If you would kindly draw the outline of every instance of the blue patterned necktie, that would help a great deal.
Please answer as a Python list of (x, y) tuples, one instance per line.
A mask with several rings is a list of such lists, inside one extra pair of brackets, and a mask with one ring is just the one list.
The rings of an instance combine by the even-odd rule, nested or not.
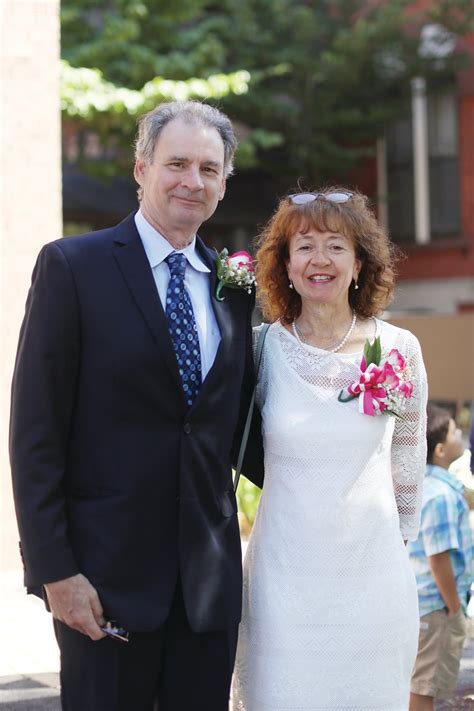
[(166, 313), (168, 320), (170, 333), (172, 340), (187, 404), (191, 406), (196, 398), (202, 382), (200, 348), (197, 327), (190, 297), (184, 285), (184, 279), (187, 261), (185, 255), (181, 253), (172, 252), (166, 259), (170, 272), (170, 278), (166, 298)]

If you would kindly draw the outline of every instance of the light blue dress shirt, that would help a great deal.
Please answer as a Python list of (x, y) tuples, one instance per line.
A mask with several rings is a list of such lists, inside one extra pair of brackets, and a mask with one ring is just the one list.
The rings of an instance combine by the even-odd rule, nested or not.
[(196, 250), (196, 236), (192, 243), (183, 249), (177, 250), (148, 222), (139, 209), (135, 216), (135, 223), (144, 247), (156, 283), (158, 294), (164, 310), (166, 310), (166, 296), (170, 274), (165, 258), (174, 251), (182, 253), (186, 256), (187, 262), (185, 277), (185, 286), (189, 294), (193, 308), (197, 327), (200, 347), (202, 376), (203, 382), (214, 362), (221, 336), (212, 305), (210, 289), (210, 270), (202, 260)]

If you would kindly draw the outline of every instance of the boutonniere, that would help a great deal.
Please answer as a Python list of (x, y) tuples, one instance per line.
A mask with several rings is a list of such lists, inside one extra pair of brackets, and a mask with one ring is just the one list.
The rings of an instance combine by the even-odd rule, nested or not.
[(412, 397), (413, 391), (413, 385), (410, 379), (410, 373), (406, 360), (397, 349), (392, 349), (384, 358), (380, 341), (380, 337), (376, 337), (372, 345), (367, 338), (365, 343), (364, 352), (360, 367), (361, 373), (359, 379), (340, 392), (338, 399), (341, 402), (347, 402), (359, 398), (359, 412), (371, 416), (385, 414), (400, 416), (406, 408), (406, 400)]
[(256, 282), (254, 270), (254, 265), (252, 256), (247, 251), (240, 251), (229, 255), (228, 251), (225, 247), (217, 256), (216, 263), (218, 282), (216, 293), (217, 300), (223, 301), (225, 297), (221, 295), (222, 288), (227, 287), (236, 289), (243, 288), (250, 294)]

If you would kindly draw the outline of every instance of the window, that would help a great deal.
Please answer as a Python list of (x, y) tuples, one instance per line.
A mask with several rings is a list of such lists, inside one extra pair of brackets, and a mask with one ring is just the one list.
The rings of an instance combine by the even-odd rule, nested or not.
[(428, 133), (429, 155), (430, 191), (430, 208), (431, 230), (433, 238), (458, 234), (460, 227), (460, 217), (459, 198), (460, 194), (458, 156), (458, 121), (456, 100), (453, 94), (447, 95), (434, 95), (428, 97)]
[(392, 239), (402, 242), (414, 241), (415, 228), (414, 205), (413, 147), (411, 114), (393, 124), (388, 130), (386, 139), (387, 145), (387, 174), (388, 210), (388, 223)]
[[(451, 237), (457, 235), (460, 229), (458, 143), (458, 122), (456, 97), (453, 93), (427, 95), (427, 116), (431, 239)], [(411, 113), (392, 125), (386, 133), (387, 167), (388, 216), (390, 232), (396, 242), (415, 242), (415, 214), (413, 129)]]

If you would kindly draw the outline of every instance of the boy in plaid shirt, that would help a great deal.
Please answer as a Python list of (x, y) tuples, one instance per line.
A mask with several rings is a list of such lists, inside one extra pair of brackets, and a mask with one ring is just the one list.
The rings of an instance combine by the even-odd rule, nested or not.
[(472, 537), (469, 521), (469, 510), (463, 495), (463, 485), (447, 469), (463, 452), (461, 433), (448, 411), (438, 407), (429, 405), (427, 415), (428, 464), (424, 485), (421, 525), (419, 538), (409, 546), (410, 557), (415, 571), (418, 589), (420, 613), (420, 628), (419, 647), (411, 684), (410, 711), (432, 711), (434, 699), (450, 699), (456, 684), (467, 626), (466, 612), (472, 576)]

